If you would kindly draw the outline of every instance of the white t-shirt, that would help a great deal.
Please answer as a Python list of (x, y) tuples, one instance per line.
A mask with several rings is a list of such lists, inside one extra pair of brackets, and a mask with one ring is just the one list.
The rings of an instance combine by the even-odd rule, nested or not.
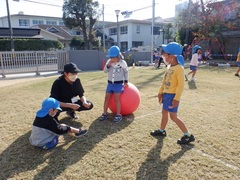
[(196, 53), (195, 52), (192, 56), (192, 58), (190, 62), (190, 65), (194, 66), (198, 66), (198, 54)]

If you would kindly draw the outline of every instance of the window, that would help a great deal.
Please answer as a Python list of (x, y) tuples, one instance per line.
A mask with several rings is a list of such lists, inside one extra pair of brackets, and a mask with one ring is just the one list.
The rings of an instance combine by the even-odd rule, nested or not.
[(52, 27), (46, 30), (49, 30), (47, 31), (54, 33), (58, 33), (60, 31), (56, 29), (57, 28)]
[(139, 41), (133, 41), (132, 43), (132, 47), (134, 47), (143, 46), (143, 42)]
[(42, 20), (34, 20), (32, 21), (33, 25), (37, 25), (44, 24), (44, 21)]
[(128, 34), (128, 26), (123, 26), (121, 27), (120, 28), (120, 34)]
[(137, 25), (136, 28), (136, 33), (139, 34), (140, 34), (140, 25)]
[(69, 33), (74, 36), (77, 35), (81, 35), (81, 32), (76, 30), (70, 30)]
[(30, 26), (30, 21), (26, 19), (19, 19), (19, 26)]
[[(160, 27), (158, 27), (154, 26), (153, 29), (153, 35), (160, 35)], [(151, 29), (152, 31), (152, 26)], [(152, 33), (152, 32), (151, 31), (151, 33)]]
[(117, 28), (113, 28), (109, 29), (109, 34), (112, 35), (117, 35)]
[(57, 25), (57, 22), (55, 21), (47, 21), (47, 23), (46, 21), (47, 25)]
[(64, 22), (62, 21), (58, 23), (60, 24), (58, 25), (64, 26)]

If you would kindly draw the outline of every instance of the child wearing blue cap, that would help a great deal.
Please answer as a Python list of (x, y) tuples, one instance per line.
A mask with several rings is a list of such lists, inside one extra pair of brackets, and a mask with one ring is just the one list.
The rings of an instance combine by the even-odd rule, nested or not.
[(236, 63), (237, 61), (238, 70), (236, 71), (235, 76), (239, 77), (240, 69), (240, 49), (239, 47), (239, 52), (238, 53)]
[(128, 67), (126, 61), (123, 60), (123, 57), (118, 46), (113, 46), (109, 49), (108, 56), (110, 58), (106, 63), (104, 68), (104, 72), (108, 74), (108, 82), (106, 90), (105, 98), (103, 108), (103, 112), (100, 118), (100, 121), (104, 121), (108, 119), (108, 115), (107, 111), (109, 106), (109, 102), (112, 94), (114, 95), (114, 99), (115, 101), (117, 114), (115, 116), (113, 121), (114, 123), (118, 123), (122, 120), (121, 109), (120, 98), (120, 94), (124, 92), (124, 87), (122, 86), (128, 86)]
[(42, 103), (42, 108), (38, 111), (37, 111), (35, 119), (32, 126), (32, 131), (29, 140), (31, 144), (42, 149), (48, 150), (54, 147), (58, 144), (58, 137), (61, 135), (68, 133), (75, 133), (75, 137), (79, 137), (86, 134), (88, 130), (83, 130), (72, 127), (64, 124), (60, 124), (54, 117), (55, 116), (57, 112), (62, 110), (59, 103), (56, 99), (52, 98), (46, 98)]
[(177, 115), (179, 104), (180, 98), (184, 89), (184, 68), (183, 70), (184, 60), (182, 55), (182, 49), (179, 44), (175, 42), (170, 43), (162, 46), (162, 51), (163, 49), (162, 55), (164, 61), (167, 65), (167, 69), (162, 82), (161, 86), (159, 90), (158, 97), (159, 103), (163, 104), (162, 105), (162, 118), (160, 128), (150, 133), (153, 136), (161, 136), (165, 137), (167, 134), (165, 129), (168, 122), (168, 113), (173, 121), (174, 121), (184, 134), (181, 139), (176, 142), (179, 144), (187, 144), (194, 141), (195, 137), (189, 132), (184, 123)]
[(191, 81), (195, 81), (195, 77), (194, 79), (197, 70), (199, 59), (199, 54), (201, 54), (201, 47), (197, 45), (196, 44), (193, 48), (193, 52), (192, 50), (193, 54), (190, 62), (190, 69), (191, 71), (189, 73), (185, 74), (185, 80), (188, 81), (188, 75), (192, 74), (192, 78)]

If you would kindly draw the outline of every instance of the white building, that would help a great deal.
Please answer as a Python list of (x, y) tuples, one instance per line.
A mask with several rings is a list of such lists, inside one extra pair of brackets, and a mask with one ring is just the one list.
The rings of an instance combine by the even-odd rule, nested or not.
[[(44, 24), (49, 25), (59, 25), (64, 26), (64, 24), (62, 18), (52, 17), (44, 16), (26, 15), (22, 13), (24, 12), (20, 12), (17, 14), (11, 15), (11, 23), (12, 27), (19, 28), (29, 28), (33, 26)], [(2, 16), (4, 17), (0, 17), (0, 27), (8, 27), (8, 17), (6, 16)]]
[[(130, 20), (132, 19), (121, 21), (119, 23), (119, 37), (120, 47), (123, 52), (131, 48), (141, 46), (152, 46), (152, 37), (153, 39), (153, 48), (157, 48), (163, 44), (168, 42), (164, 38), (164, 33), (161, 31), (166, 23), (160, 18), (156, 18), (154, 25), (153, 32), (153, 38), (152, 35), (152, 24), (151, 19), (147, 20)], [(57, 39), (61, 41), (65, 40), (65, 42), (70, 42), (70, 36), (72, 37), (82, 35), (79, 29), (72, 29), (64, 28), (64, 23), (62, 18), (43, 16), (26, 15), (21, 12), (18, 14), (11, 15), (11, 22), (12, 28), (27, 28), (36, 27), (41, 29), (41, 36), (45, 39), (53, 40)], [(114, 40), (114, 44), (106, 44), (106, 50), (110, 46), (117, 43), (117, 22), (105, 22), (105, 28), (101, 25), (104, 22), (100, 22), (96, 23), (94, 28), (97, 29), (108, 37)], [(8, 16), (0, 17), (0, 27), (9, 27), (8, 22), (8, 18)], [(59, 27), (61, 27), (61, 32), (64, 31), (70, 35), (66, 37), (59, 37), (60, 33)], [(55, 32), (51, 31), (53, 29), (58, 29), (59, 32)], [(103, 39), (101, 39), (102, 43), (103, 45)], [(45, 28), (42, 27), (45, 26)]]

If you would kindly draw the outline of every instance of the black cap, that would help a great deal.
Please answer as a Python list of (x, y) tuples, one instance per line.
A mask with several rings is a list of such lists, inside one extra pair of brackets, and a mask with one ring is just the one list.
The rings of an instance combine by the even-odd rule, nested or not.
[(69, 73), (77, 73), (81, 71), (82, 70), (78, 69), (77, 65), (73, 63), (69, 63), (65, 65), (64, 68), (64, 72)]

